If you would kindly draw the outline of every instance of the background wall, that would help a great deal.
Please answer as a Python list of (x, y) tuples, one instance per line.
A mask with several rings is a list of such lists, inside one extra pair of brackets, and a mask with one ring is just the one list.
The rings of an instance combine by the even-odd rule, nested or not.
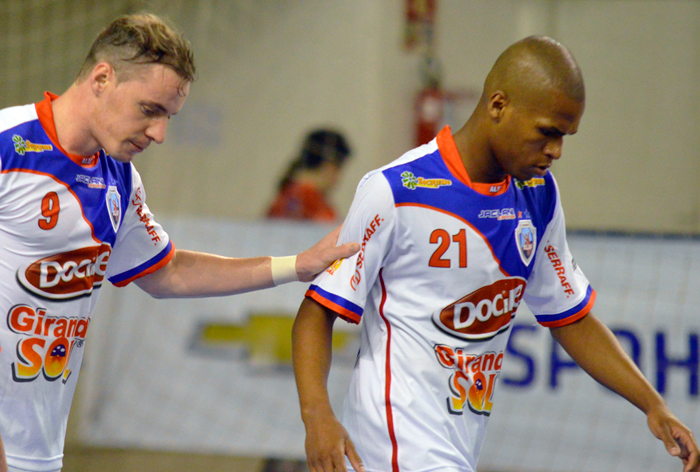
[[(181, 214), (253, 219), (261, 215), (272, 197), (276, 183), (310, 126), (331, 124), (346, 132), (355, 152), (334, 197), (342, 212), (348, 208), (357, 182), (366, 171), (385, 164), (413, 146), (413, 99), (420, 86), (420, 54), (403, 49), (404, 2), (400, 0), (283, 0), (263, 3), (250, 0), (97, 1), (93, 0), (0, 0), (0, 106), (37, 101), (45, 88), (59, 93), (69, 86), (95, 34), (116, 12), (147, 9), (170, 17), (194, 43), (200, 76), (182, 113), (173, 120), (166, 144), (148, 150), (135, 161), (146, 183), (151, 207), (157, 214)], [(531, 33), (551, 34), (569, 46), (582, 67), (587, 85), (587, 108), (577, 136), (567, 138), (564, 157), (553, 169), (560, 183), (570, 228), (681, 233), (700, 233), (700, 191), (696, 185), (700, 172), (700, 1), (685, 0), (441, 0), (437, 12), (437, 51), (446, 88), (480, 91), (483, 80), (498, 54), (511, 43)]]

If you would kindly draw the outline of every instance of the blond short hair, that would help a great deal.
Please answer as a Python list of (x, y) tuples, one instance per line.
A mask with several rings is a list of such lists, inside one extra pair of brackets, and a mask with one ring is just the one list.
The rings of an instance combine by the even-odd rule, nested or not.
[(173, 69), (185, 82), (193, 82), (196, 78), (196, 72), (191, 45), (187, 39), (180, 33), (158, 16), (148, 13), (138, 13), (119, 17), (104, 29), (95, 39), (78, 75), (78, 82), (88, 76), (96, 64), (103, 61), (110, 63), (121, 79), (134, 65), (151, 64), (162, 64)]

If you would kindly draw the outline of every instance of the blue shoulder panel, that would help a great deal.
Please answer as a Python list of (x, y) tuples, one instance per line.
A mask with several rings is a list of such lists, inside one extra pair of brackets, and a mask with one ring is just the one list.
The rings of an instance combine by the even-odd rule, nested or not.
[(504, 271), (510, 275), (528, 278), (534, 266), (534, 253), (530, 260), (521, 255), (522, 243), (517, 242), (523, 234), (535, 237), (535, 245), (530, 250), (535, 253), (547, 226), (553, 217), (556, 206), (556, 189), (552, 176), (548, 173), (545, 177), (523, 182), (512, 179), (508, 191), (496, 196), (483, 195), (459, 180), (450, 172), (438, 150), (413, 161), (386, 169), (383, 172), (391, 187), (396, 205), (414, 205), (429, 208), (449, 214), (465, 222), (484, 236), (491, 246)]

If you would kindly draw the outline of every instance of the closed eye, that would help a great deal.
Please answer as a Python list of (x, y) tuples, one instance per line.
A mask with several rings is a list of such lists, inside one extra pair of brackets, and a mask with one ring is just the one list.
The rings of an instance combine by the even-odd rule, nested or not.
[(546, 137), (553, 138), (558, 138), (563, 136), (566, 134), (555, 128), (540, 128), (539, 130), (542, 135)]
[(157, 104), (144, 103), (146, 104), (141, 104), (141, 110), (144, 115), (150, 118), (154, 118), (167, 115), (167, 110), (163, 107)]

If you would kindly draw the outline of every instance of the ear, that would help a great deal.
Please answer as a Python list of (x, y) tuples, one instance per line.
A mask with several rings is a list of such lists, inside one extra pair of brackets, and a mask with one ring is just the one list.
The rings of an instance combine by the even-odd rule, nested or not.
[(487, 106), (487, 110), (490, 117), (498, 123), (503, 117), (505, 113), (506, 108), (510, 101), (504, 91), (497, 90), (491, 94)]
[(108, 62), (98, 62), (93, 69), (89, 76), (90, 85), (91, 89), (95, 95), (101, 95), (110, 83), (116, 82), (116, 76), (113, 68)]

